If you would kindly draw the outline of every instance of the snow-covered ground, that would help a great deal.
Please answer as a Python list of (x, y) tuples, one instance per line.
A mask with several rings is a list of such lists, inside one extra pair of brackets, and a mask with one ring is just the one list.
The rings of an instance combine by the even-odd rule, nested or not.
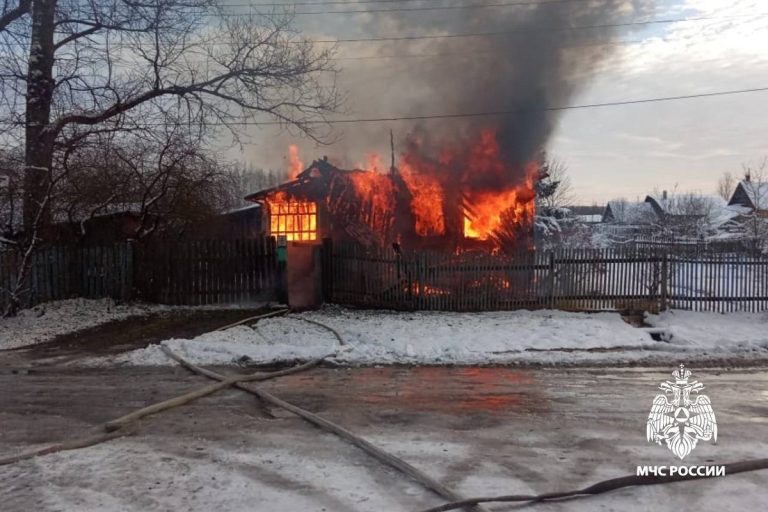
[(145, 314), (168, 308), (162, 306), (142, 304), (117, 304), (111, 299), (71, 299), (46, 303), (21, 311), (14, 317), (0, 318), (0, 349), (11, 349), (48, 341), (57, 336), (96, 326), (108, 322)]
[(267, 303), (257, 302), (240, 305), (225, 304), (204, 306), (175, 306), (141, 303), (131, 303), (117, 304), (113, 299), (88, 299), (78, 298), (44, 303), (29, 309), (20, 311), (15, 317), (0, 318), (0, 350), (24, 347), (52, 340), (56, 337), (94, 327), (110, 322), (135, 317), (139, 317), (159, 312), (186, 311), (200, 311), (246, 309), (251, 310), (268, 305)]
[[(654, 341), (648, 329), (631, 326), (615, 313), (573, 313), (549, 310), (477, 313), (362, 311), (328, 307), (318, 311), (263, 320), (253, 327), (241, 326), (224, 331), (208, 333), (193, 339), (173, 339), (162, 342), (196, 364), (230, 364), (234, 362), (267, 363), (309, 359), (332, 354), (330, 359), (338, 363), (356, 365), (383, 364), (593, 363), (629, 361), (659, 363), (682, 357), (687, 361), (696, 360), (768, 357), (768, 313), (727, 315), (676, 311), (648, 316), (647, 321), (660, 336), (661, 341)], [(171, 363), (158, 346), (152, 346), (102, 361), (98, 364), (163, 365)], [(337, 330), (347, 344), (339, 348), (333, 335), (324, 329), (300, 319), (317, 320)]]

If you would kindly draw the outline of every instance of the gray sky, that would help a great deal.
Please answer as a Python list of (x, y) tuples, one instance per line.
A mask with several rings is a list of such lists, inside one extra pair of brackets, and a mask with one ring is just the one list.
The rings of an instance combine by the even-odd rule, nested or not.
[[(560, 116), (546, 149), (567, 163), (580, 203), (604, 202), (614, 197), (641, 198), (653, 188), (713, 193), (717, 179), (724, 171), (740, 172), (742, 163), (754, 162), (768, 154), (768, 92), (691, 100), (568, 111)], [(599, 103), (763, 87), (768, 86), (768, 5), (758, 0), (634, 0), (643, 8), (614, 19), (618, 21), (680, 18), (717, 17), (711, 20), (646, 26), (614, 35), (620, 43), (587, 70), (567, 104)], [(439, 62), (457, 80), (472, 80), (462, 74), (462, 59), (468, 59), (466, 41), (456, 40), (438, 47), (429, 41), (345, 44), (338, 46), (339, 86), (348, 93), (346, 111), (337, 118), (380, 117), (458, 112), (459, 108), (437, 100), (434, 81), (420, 80), (420, 73)], [(285, 167), (288, 143), (297, 143), (304, 163), (326, 154), (344, 166), (364, 165), (368, 152), (388, 153), (388, 132), (393, 129), (399, 141), (414, 127), (413, 121), (340, 126), (331, 145), (320, 147), (293, 134), (264, 129), (253, 132), (251, 142), (231, 155), (262, 167)], [(377, 37), (384, 35), (457, 33), (457, 12), (428, 11), (376, 14), (297, 16), (297, 24), (310, 38)], [(455, 0), (357, 5), (355, 9), (392, 8), (397, 6), (458, 5)], [(346, 59), (350, 57), (446, 53), (453, 55), (432, 58)], [(297, 10), (338, 10), (344, 6), (327, 5), (314, 7), (299, 6)], [(486, 32), (500, 28), (480, 26), (475, 31)], [(478, 0), (472, 3), (501, 3)], [(435, 103), (423, 99), (435, 97)]]

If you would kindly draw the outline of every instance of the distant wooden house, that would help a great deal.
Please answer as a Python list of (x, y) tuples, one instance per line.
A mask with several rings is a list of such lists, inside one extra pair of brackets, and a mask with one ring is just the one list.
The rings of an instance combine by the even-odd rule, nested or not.
[(768, 182), (762, 181), (754, 181), (748, 176), (737, 185), (728, 203), (728, 206), (735, 207), (739, 207), (745, 209), (745, 213), (757, 212), (758, 216), (768, 218)]
[(647, 202), (633, 202), (619, 200), (608, 202), (603, 212), (601, 221), (602, 223), (642, 227), (651, 225), (657, 218), (652, 206)]

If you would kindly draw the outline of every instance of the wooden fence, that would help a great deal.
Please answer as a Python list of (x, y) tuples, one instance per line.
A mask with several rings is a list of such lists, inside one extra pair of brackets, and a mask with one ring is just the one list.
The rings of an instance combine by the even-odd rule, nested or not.
[[(591, 311), (637, 309), (653, 311), (668, 308), (720, 311), (768, 311), (768, 257), (737, 253), (671, 251), (664, 248), (646, 249), (559, 250), (547, 252), (525, 252), (513, 255), (422, 253), (398, 255), (391, 251), (365, 251), (355, 247), (326, 245), (323, 249), (323, 292), (328, 301), (355, 306), (415, 310), (441, 310), (472, 311), (548, 308)], [(105, 247), (54, 247), (40, 249), (34, 254), (29, 278), (23, 296), (23, 306), (72, 297), (134, 299), (167, 304), (202, 305), (274, 300), (279, 278), (274, 240), (268, 238), (253, 240), (161, 242), (144, 245), (123, 243)], [(14, 287), (19, 255), (11, 251), (0, 252), (0, 308), (8, 302), (7, 290)]]
[[(31, 306), (42, 302), (77, 297), (93, 298), (110, 297), (121, 300), (137, 299), (152, 302), (181, 305), (202, 305), (232, 303), (243, 303), (274, 298), (276, 279), (276, 261), (274, 240), (264, 238), (251, 240), (228, 240), (173, 242), (160, 241), (147, 244), (123, 243), (100, 247), (49, 247), (37, 249), (33, 255), (30, 272), (21, 294), (22, 306)], [(21, 255), (14, 251), (2, 251), (0, 255), (0, 308), (4, 307), (9, 299), (8, 291), (15, 288)]]
[(273, 299), (276, 285), (276, 260), (274, 239), (269, 238), (247, 240), (190, 241), (186, 242), (161, 242), (135, 248), (138, 273), (135, 280), (138, 298), (146, 301), (166, 304), (187, 305), (234, 304)]
[[(27, 281), (22, 288), (21, 298), (24, 305), (31, 305), (47, 301), (77, 297), (92, 298), (111, 297), (125, 300), (131, 297), (134, 265), (132, 250), (125, 244), (103, 247), (54, 247), (40, 248), (33, 253)], [(0, 307), (4, 307), (9, 297), (7, 292), (16, 288), (17, 274), (22, 255), (14, 251), (2, 251), (0, 255)]]
[(768, 309), (768, 258), (743, 254), (698, 253), (693, 255), (662, 250), (618, 249), (583, 250), (559, 250), (547, 252), (527, 252), (513, 255), (422, 253), (398, 256), (392, 251), (365, 251), (352, 247), (337, 247), (325, 268), (331, 275), (326, 293), (336, 303), (359, 306), (396, 309), (474, 311), (549, 308), (592, 311), (638, 309), (654, 311), (669, 308), (721, 311), (762, 311)]

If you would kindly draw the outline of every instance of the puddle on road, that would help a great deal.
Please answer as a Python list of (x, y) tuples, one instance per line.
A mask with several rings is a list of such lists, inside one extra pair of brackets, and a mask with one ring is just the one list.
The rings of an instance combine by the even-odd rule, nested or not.
[(292, 379), (284, 378), (274, 384), (274, 391), (300, 394), (304, 392), (322, 396), (322, 402), (342, 400), (347, 404), (384, 409), (397, 409), (404, 412), (436, 412), (450, 414), (483, 413), (497, 414), (541, 411), (547, 408), (546, 394), (533, 371), (494, 367), (416, 367), (412, 368), (394, 367), (367, 367), (341, 370), (322, 369)]

